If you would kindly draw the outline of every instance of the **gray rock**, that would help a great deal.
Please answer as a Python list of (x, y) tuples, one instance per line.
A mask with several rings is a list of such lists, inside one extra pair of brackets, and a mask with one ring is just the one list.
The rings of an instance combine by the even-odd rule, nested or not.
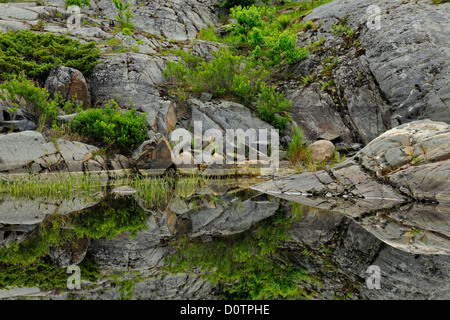
[(93, 72), (87, 79), (91, 88), (92, 102), (93, 105), (105, 105), (110, 99), (114, 99), (121, 107), (131, 107), (130, 98), (134, 108), (142, 110), (146, 113), (148, 108), (143, 109), (150, 104), (160, 100), (160, 94), (157, 85), (163, 82), (164, 78), (162, 73), (165, 66), (163, 58), (153, 57), (147, 55), (135, 53), (119, 53), (100, 56), (100, 63), (94, 68)]
[[(450, 53), (448, 49), (450, 12), (448, 3), (436, 5), (426, 0), (412, 2), (379, 0), (375, 1), (368, 0), (360, 1), (356, 4), (349, 0), (337, 0), (318, 7), (303, 19), (321, 22), (316, 33), (307, 33), (299, 39), (302, 47), (310, 41), (317, 41), (319, 37), (324, 37), (323, 51), (318, 53), (313, 57), (291, 68), (291, 73), (298, 77), (315, 74), (322, 75), (324, 65), (321, 61), (331, 52), (327, 48), (333, 48), (334, 58), (340, 62), (322, 81), (334, 81), (333, 98), (338, 101), (334, 104), (330, 98), (319, 112), (311, 107), (317, 105), (318, 98), (309, 99), (310, 89), (288, 89), (288, 94), (294, 102), (293, 117), (305, 131), (306, 138), (312, 139), (324, 132), (337, 133), (339, 118), (342, 119), (344, 130), (348, 128), (352, 131), (352, 141), (366, 144), (385, 131), (400, 124), (422, 119), (449, 122), (450, 108), (449, 83), (449, 63)], [(361, 43), (360, 47), (352, 45), (347, 47), (344, 40), (330, 32), (331, 26), (340, 22), (344, 17), (348, 18), (348, 26), (354, 30), (355, 41)], [(368, 11), (369, 5), (376, 5), (380, 10), (380, 29), (368, 28), (367, 24), (371, 15)], [(334, 112), (338, 119), (323, 121), (329, 126), (321, 128), (314, 116), (314, 111), (323, 116)], [(344, 142), (348, 142), (348, 135), (343, 137)]]
[(47, 143), (41, 133), (33, 131), (23, 131), (25, 132), (7, 134), (7, 135), (0, 136), (0, 172), (9, 171), (27, 166), (32, 162), (39, 158), (43, 158), (58, 153), (53, 143)]
[[(263, 183), (255, 188), (261, 191), (265, 190), (274, 193), (292, 195), (292, 193), (325, 195), (329, 193), (333, 195), (347, 195), (360, 198), (409, 199), (435, 201), (448, 204), (450, 191), (448, 182), (450, 178), (449, 174), (450, 132), (450, 125), (442, 122), (436, 122), (428, 120), (422, 120), (409, 123), (390, 130), (371, 142), (353, 157), (334, 167), (329, 171), (308, 172), (294, 175), (287, 178)], [(382, 183), (379, 178), (389, 183)]]
[[(143, 31), (160, 37), (162, 36), (169, 40), (184, 41), (190, 39), (195, 39), (199, 30), (206, 28), (210, 25), (216, 25), (220, 23), (219, 14), (220, 8), (214, 6), (214, 2), (210, 0), (203, 1), (191, 0), (176, 0), (169, 2), (161, 0), (152, 1), (151, 5), (141, 6), (136, 0), (130, 0), (131, 6), (134, 16), (132, 20), (135, 26), (136, 30)], [(105, 17), (114, 18), (117, 14), (117, 10), (111, 1), (101, 0), (93, 5), (93, 11), (97, 8), (101, 10)]]

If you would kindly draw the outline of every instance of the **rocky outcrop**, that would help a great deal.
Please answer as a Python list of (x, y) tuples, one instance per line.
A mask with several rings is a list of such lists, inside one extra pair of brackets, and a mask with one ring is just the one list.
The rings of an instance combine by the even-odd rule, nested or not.
[[(344, 142), (354, 141), (366, 144), (388, 129), (414, 120), (427, 119), (450, 122), (450, 99), (448, 91), (450, 70), (447, 62), (450, 57), (448, 48), (450, 12), (448, 3), (434, 5), (431, 1), (423, 0), (407, 2), (400, 0), (391, 1), (381, 0), (374, 1), (368, 0), (360, 1), (356, 4), (350, 0), (334, 0), (317, 8), (310, 14), (304, 17), (303, 21), (313, 21), (316, 27), (298, 35), (300, 46), (307, 46), (315, 41), (316, 45), (307, 59), (289, 68), (289, 73), (293, 77), (283, 83), (282, 87), (293, 103), (293, 118), (301, 128), (305, 128), (305, 137), (313, 141), (324, 132), (340, 135)], [(354, 31), (351, 37), (335, 34), (331, 30), (332, 26), (337, 24), (346, 25)], [(369, 7), (374, 5), (380, 12), (376, 19)], [(375, 19), (379, 20), (380, 28), (368, 27)], [(308, 76), (313, 83), (305, 86), (301, 79)]]
[(63, 139), (59, 139), (54, 142), (47, 142), (41, 133), (34, 131), (23, 131), (25, 132), (7, 134), (0, 137), (0, 172), (11, 173), (19, 173), (30, 172), (37, 173), (57, 171), (69, 171), (73, 172), (94, 171), (99, 171), (106, 170), (105, 161), (100, 155), (93, 155), (99, 150), (97, 147), (79, 142), (68, 141)]
[[(221, 9), (214, 5), (214, 1), (208, 0), (175, 0), (169, 2), (162, 0), (151, 1), (151, 5), (145, 1), (143, 6), (137, 1), (131, 0), (131, 9), (134, 13), (133, 22), (137, 30), (156, 35), (171, 40), (184, 41), (190, 39), (194, 39), (200, 30), (206, 28), (210, 25), (216, 25), (220, 23), (219, 14)], [(111, 1), (105, 0), (101, 0), (93, 2), (92, 10), (100, 11), (105, 17), (114, 18), (117, 14), (117, 10)]]
[(354, 156), (328, 171), (308, 172), (294, 175), (278, 180), (267, 182), (255, 187), (257, 190), (266, 191), (276, 194), (285, 194), (292, 196), (305, 194), (339, 196), (343, 195), (360, 198), (369, 198), (429, 201), (443, 203), (450, 203), (449, 171), (450, 143), (450, 125), (442, 122), (436, 122), (428, 120), (421, 120), (402, 125), (388, 131), (372, 141)]

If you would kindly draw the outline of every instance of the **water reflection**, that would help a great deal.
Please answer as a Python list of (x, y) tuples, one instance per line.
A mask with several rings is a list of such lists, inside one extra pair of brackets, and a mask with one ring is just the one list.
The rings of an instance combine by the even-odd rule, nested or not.
[[(248, 189), (254, 181), (229, 179), (216, 180), (191, 177), (181, 179), (167, 178), (125, 179), (99, 188), (96, 184), (94, 190), (79, 191), (76, 195), (55, 191), (42, 198), (37, 194), (15, 194), (4, 188), (0, 201), (0, 298), (93, 299), (381, 299), (449, 298), (448, 208), (416, 204), (395, 203), (382, 201), (306, 198), (282, 199)], [(365, 284), (367, 266), (379, 265), (382, 272), (382, 290), (369, 290)], [(67, 267), (74, 264), (81, 268), (82, 290), (67, 290)], [(135, 189), (136, 193), (122, 195), (111, 192), (115, 187), (125, 185)]]

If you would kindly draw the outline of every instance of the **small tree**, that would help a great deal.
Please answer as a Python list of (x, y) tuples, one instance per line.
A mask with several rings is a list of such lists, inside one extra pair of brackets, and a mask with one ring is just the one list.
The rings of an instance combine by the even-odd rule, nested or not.
[(134, 24), (130, 21), (133, 16), (133, 12), (131, 10), (131, 3), (129, 2), (128, 1), (125, 5), (122, 0), (113, 0), (113, 2), (118, 11), (118, 15), (115, 17), (120, 24), (120, 28), (125, 29), (125, 28), (132, 29), (134, 28)]

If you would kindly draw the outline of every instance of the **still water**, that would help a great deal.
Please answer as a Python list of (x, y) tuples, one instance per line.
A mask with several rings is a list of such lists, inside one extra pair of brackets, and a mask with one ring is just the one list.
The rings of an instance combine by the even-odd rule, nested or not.
[(0, 299), (275, 299), (450, 299), (450, 207), (378, 200), (326, 199), (299, 197), (292, 201), (261, 193), (249, 188), (261, 180), (245, 179), (210, 179), (195, 177), (151, 177), (140, 179), (126, 179), (106, 184), (97, 181), (68, 179), (50, 182), (34, 178), (11, 184), (3, 183), (0, 188)]

